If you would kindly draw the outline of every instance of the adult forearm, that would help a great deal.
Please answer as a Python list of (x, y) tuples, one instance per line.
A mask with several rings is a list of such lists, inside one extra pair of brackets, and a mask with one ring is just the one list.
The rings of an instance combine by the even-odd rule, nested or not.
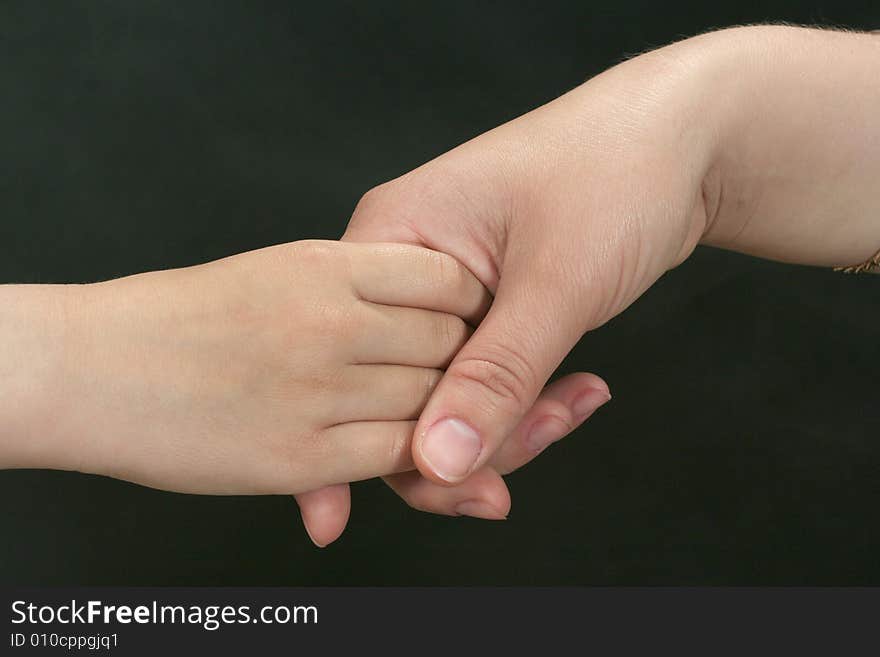
[(880, 35), (776, 26), (731, 29), (701, 37), (714, 52), (716, 98), (713, 105), (723, 116), (714, 164), (705, 183), (709, 214), (704, 243), (789, 262), (824, 266), (851, 265), (864, 261), (880, 248)]

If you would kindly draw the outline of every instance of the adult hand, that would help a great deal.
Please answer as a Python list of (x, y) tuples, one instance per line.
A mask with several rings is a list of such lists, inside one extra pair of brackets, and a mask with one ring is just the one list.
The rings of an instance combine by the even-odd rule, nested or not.
[[(608, 386), (593, 374), (571, 374), (543, 390), (546, 381), (580, 337), (620, 312), (668, 269), (685, 258), (700, 239), (707, 212), (700, 184), (706, 172), (708, 134), (697, 133), (694, 80), (683, 74), (679, 61), (661, 52), (624, 63), (541, 108), (489, 132), (366, 194), (358, 205), (343, 239), (353, 241), (393, 241), (427, 246), (454, 256), (496, 295), (489, 314), (450, 365), (421, 416), (415, 432), (413, 456), (419, 472), (387, 477), (388, 483), (415, 508), (455, 514), (454, 500), (489, 497), (505, 502), (497, 472), (508, 473), (575, 428), (609, 398)], [(321, 545), (333, 540), (344, 527), (349, 501), (345, 486), (303, 495), (299, 500), (309, 534)]]
[[(494, 464), (504, 473), (574, 426), (607, 397), (600, 380), (577, 374), (541, 391), (549, 376), (579, 338), (621, 312), (669, 269), (684, 261), (699, 242), (790, 262), (826, 266), (863, 264), (859, 270), (880, 270), (880, 199), (875, 190), (880, 171), (880, 131), (878, 127), (880, 43), (876, 34), (759, 25), (725, 30), (689, 39), (624, 62), (543, 107), (487, 133), (368, 193), (357, 207), (344, 239), (394, 241), (427, 246), (454, 256), (496, 294), (488, 316), (452, 362), (418, 420), (412, 453), (421, 477), (407, 472), (387, 479), (415, 507), (444, 512), (448, 498)], [(348, 504), (336, 488), (311, 494), (302, 510), (308, 526), (312, 504), (325, 501), (319, 525), (329, 535), (343, 528)]]

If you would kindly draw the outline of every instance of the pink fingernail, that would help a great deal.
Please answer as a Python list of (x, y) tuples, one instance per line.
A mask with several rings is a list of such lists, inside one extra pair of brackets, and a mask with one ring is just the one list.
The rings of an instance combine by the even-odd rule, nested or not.
[(482, 446), (481, 441), (477, 433), (463, 421), (453, 418), (446, 418), (436, 423), (427, 430), (420, 443), (421, 455), (439, 477), (451, 482), (457, 481), (469, 474), (479, 456)]
[(526, 445), (532, 452), (536, 453), (540, 452), (554, 442), (556, 442), (570, 432), (572, 428), (566, 423), (557, 417), (553, 416), (546, 416), (536, 421), (532, 427), (526, 439)]
[(479, 500), (469, 500), (459, 503), (455, 508), (455, 513), (459, 515), (468, 516), (481, 519), (492, 520), (505, 520), (506, 516), (487, 503)]
[(611, 395), (607, 391), (599, 389), (591, 388), (576, 398), (572, 404), (572, 411), (574, 419), (577, 424), (581, 423), (601, 406), (611, 399)]
[(304, 527), (307, 534), (309, 538), (317, 548), (324, 548), (328, 545), (325, 543), (321, 543), (316, 540), (309, 529), (308, 524), (304, 523)]

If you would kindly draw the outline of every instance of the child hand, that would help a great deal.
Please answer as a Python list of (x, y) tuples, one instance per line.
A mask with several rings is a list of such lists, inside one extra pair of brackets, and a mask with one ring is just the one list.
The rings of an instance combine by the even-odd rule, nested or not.
[(466, 269), (449, 256), (414, 246), (307, 241), (268, 248), (185, 269), (149, 273), (87, 286), (12, 286), (23, 299), (35, 287), (55, 289), (64, 324), (49, 322), (45, 347), (62, 339), (40, 388), (51, 409), (32, 403), (34, 432), (6, 458), (15, 467), (54, 467), (102, 474), (168, 490), (212, 494), (286, 494), (413, 469), (410, 445), (413, 426), (441, 374), (488, 308), (490, 295)]

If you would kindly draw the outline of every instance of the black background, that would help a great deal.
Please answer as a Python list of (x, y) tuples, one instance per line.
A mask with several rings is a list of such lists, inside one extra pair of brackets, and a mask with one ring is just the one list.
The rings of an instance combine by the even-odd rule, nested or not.
[[(8, 584), (775, 584), (880, 583), (878, 355), (878, 279), (786, 266), (701, 248), (690, 261), (664, 278), (628, 312), (582, 340), (561, 370), (590, 369), (608, 378), (615, 398), (582, 429), (509, 480), (515, 502), (509, 521), (498, 523), (430, 516), (411, 511), (378, 481), (355, 485), (353, 517), (344, 538), (324, 551), (311, 547), (290, 498), (215, 498), (178, 495), (71, 473), (12, 471), (0, 473), (0, 582)], [(198, 263), (248, 249), (296, 239), (338, 237), (362, 192), (563, 92), (626, 55), (713, 27), (770, 20), (880, 28), (880, 6), (875, 2), (576, 2), (559, 3), (23, 2), (0, 3), (0, 282), (93, 281), (151, 269)]]

